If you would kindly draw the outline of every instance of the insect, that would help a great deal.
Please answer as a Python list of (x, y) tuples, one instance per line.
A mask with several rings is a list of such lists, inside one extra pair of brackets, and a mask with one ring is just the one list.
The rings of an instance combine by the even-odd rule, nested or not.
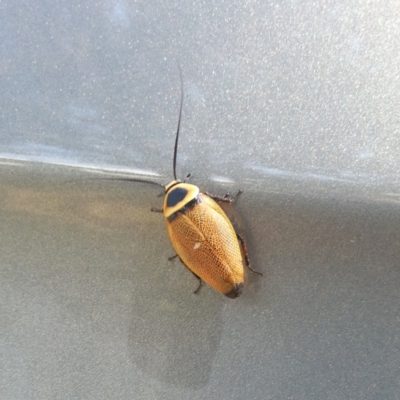
[(241, 192), (240, 190), (235, 198), (214, 196), (200, 191), (197, 186), (177, 179), (176, 166), (178, 145), (184, 94), (181, 76), (181, 93), (179, 117), (175, 140), (173, 162), (173, 172), (174, 180), (165, 186), (153, 181), (149, 181), (131, 178), (121, 178), (126, 180), (149, 183), (163, 187), (165, 191), (164, 203), (162, 210), (152, 208), (152, 211), (162, 212), (165, 217), (168, 235), (177, 254), (169, 259), (179, 258), (181, 262), (199, 279), (199, 285), (194, 293), (198, 293), (204, 281), (218, 291), (230, 298), (237, 298), (243, 291), (244, 275), (242, 253), (247, 267), (253, 272), (262, 275), (251, 268), (245, 243), (242, 237), (236, 233), (230, 221), (216, 201), (233, 203)]

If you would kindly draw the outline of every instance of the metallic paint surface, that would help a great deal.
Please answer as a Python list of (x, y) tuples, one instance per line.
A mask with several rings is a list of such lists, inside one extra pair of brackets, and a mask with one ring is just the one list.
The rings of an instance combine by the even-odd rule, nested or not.
[[(101, 0), (15, 1), (0, 4), (0, 283), (2, 378), (0, 397), (7, 399), (84, 398), (189, 399), (393, 399), (400, 393), (400, 157), (399, 2), (274, 1), (218, 1), (218, 7), (202, 0), (163, 3), (151, 1)], [(196, 280), (180, 265), (167, 262), (172, 253), (162, 216), (148, 211), (162, 203), (154, 186), (80, 178), (103, 173), (137, 173), (164, 184), (172, 180), (171, 159), (179, 105), (179, 64), (183, 72), (185, 94), (178, 162), (179, 179), (192, 172), (191, 182), (215, 194), (245, 190), (237, 206), (244, 222), (252, 264), (264, 277), (250, 278), (242, 297), (233, 302), (205, 286), (198, 297), (192, 293)]]

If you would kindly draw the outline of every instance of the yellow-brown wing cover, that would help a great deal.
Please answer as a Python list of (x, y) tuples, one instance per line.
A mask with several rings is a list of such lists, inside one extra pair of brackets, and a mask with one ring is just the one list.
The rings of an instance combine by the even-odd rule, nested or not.
[(167, 231), (174, 249), (187, 267), (212, 287), (224, 294), (228, 293), (234, 288), (236, 284), (243, 283), (243, 266), (242, 257), (237, 237), (233, 227), (226, 215), (216, 202), (205, 194), (199, 193), (200, 202), (190, 209), (186, 210), (186, 214), (180, 214), (171, 222), (167, 221)]

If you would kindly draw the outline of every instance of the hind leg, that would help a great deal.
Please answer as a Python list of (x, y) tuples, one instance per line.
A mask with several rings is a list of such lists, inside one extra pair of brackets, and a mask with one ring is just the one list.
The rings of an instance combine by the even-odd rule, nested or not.
[(237, 237), (241, 245), (243, 252), (245, 260), (245, 263), (248, 269), (254, 273), (262, 276), (264, 275), (262, 273), (255, 270), (250, 266), (250, 262), (249, 260), (247, 247), (245, 242), (243, 238), (240, 234), (237, 234)]
[(175, 254), (175, 255), (168, 258), (169, 261), (173, 261), (175, 258), (179, 257), (179, 259), (184, 266), (198, 279), (199, 283), (198, 287), (197, 288), (193, 293), (197, 295), (204, 284), (202, 280), (199, 276), (189, 269), (178, 255), (179, 254)]

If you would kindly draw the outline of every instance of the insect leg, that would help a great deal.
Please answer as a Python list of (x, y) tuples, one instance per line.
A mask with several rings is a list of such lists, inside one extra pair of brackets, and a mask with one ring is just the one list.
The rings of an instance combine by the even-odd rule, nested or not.
[[(201, 278), (187, 267), (180, 257), (179, 258), (179, 259), (184, 266), (197, 278), (199, 282), (199, 286), (197, 288), (193, 293), (196, 294), (198, 294), (200, 290), (204, 284), (204, 283)], [(168, 258), (169, 261), (171, 261), (178, 257), (178, 254), (176, 254), (173, 256)]]
[(193, 273), (198, 279), (199, 281), (199, 285), (197, 289), (193, 292), (194, 294), (198, 294), (200, 290), (204, 284), (202, 280), (197, 275)]
[(216, 195), (211, 194), (207, 192), (205, 194), (212, 198), (213, 200), (222, 202), (231, 203), (231, 204), (235, 202), (239, 196), (244, 192), (240, 189), (236, 195), (236, 196), (232, 198), (229, 194), (230, 193), (225, 194), (225, 196), (224, 197)]
[(263, 276), (263, 274), (262, 273), (255, 270), (250, 266), (250, 263), (248, 255), (247, 247), (243, 238), (240, 234), (237, 234), (237, 237), (239, 240), (240, 241), (244, 256), (246, 265), (249, 270), (256, 274)]
[(151, 211), (154, 212), (163, 213), (163, 210), (161, 209), (153, 208), (152, 206)]
[(241, 189), (239, 189), (236, 195), (233, 199), (232, 202), (236, 202), (239, 197), (243, 192), (243, 190)]
[(199, 285), (195, 291), (192, 293), (197, 294), (198, 294), (204, 283), (203, 282), (201, 278), (186, 266), (180, 257), (179, 258), (180, 260), (183, 265), (198, 279), (199, 283)]

